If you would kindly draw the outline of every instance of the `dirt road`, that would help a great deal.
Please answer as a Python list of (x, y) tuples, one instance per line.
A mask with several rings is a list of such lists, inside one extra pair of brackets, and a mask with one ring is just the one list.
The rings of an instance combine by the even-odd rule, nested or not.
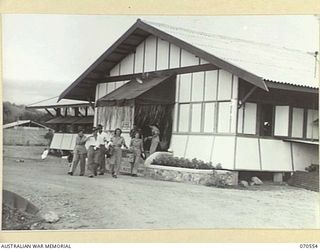
[[(255, 191), (249, 190), (223, 189), (187, 184), (157, 181), (141, 177), (135, 178), (130, 176), (120, 175), (118, 179), (114, 179), (109, 175), (100, 176), (92, 179), (85, 177), (67, 175), (67, 160), (51, 157), (43, 161), (39, 159), (43, 148), (31, 147), (18, 147), (14, 150), (10, 147), (4, 147), (4, 169), (3, 174), (4, 188), (17, 193), (28, 199), (41, 209), (53, 211), (61, 217), (59, 221), (51, 226), (55, 229), (145, 229), (218, 228), (319, 228), (319, 197), (318, 193), (286, 186), (267, 186)], [(24, 159), (24, 162), (17, 162), (16, 159)]]

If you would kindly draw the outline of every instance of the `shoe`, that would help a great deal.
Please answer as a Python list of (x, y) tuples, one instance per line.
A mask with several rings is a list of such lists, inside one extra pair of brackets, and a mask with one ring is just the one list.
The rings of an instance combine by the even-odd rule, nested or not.
[(92, 178), (94, 177), (94, 175), (90, 175), (87, 177)]
[(113, 175), (113, 178), (117, 178), (117, 175)]
[(73, 172), (69, 172), (67, 173), (71, 176), (73, 176)]
[(137, 174), (133, 174), (130, 176), (134, 177), (137, 177)]
[(100, 173), (98, 174), (100, 175), (104, 175), (104, 173), (102, 172)]
[(80, 174), (79, 176), (84, 176), (84, 174)]

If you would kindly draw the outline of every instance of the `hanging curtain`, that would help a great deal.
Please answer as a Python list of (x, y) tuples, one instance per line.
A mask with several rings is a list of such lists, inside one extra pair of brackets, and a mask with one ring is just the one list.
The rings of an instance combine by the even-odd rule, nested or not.
[(172, 132), (173, 114), (173, 109), (174, 105), (170, 104), (171, 105), (154, 104), (156, 105), (141, 105), (137, 104), (135, 107), (134, 118), (134, 123), (137, 127), (141, 128), (144, 136), (150, 135), (150, 130), (148, 126), (153, 124), (158, 125), (160, 130), (160, 134), (161, 146), (162, 150), (167, 150), (170, 144), (171, 136)]

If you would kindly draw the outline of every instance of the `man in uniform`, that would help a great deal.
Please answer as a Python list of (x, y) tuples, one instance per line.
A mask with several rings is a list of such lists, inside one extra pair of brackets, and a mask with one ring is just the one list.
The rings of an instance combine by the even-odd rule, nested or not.
[(97, 175), (97, 168), (99, 164), (100, 154), (99, 144), (98, 137), (98, 132), (97, 128), (93, 128), (93, 133), (89, 138), (87, 142), (88, 148), (88, 157), (87, 168), (89, 172), (89, 177), (91, 177), (91, 178)]
[(106, 152), (106, 146), (105, 146), (110, 140), (110, 135), (103, 131), (103, 127), (100, 123), (97, 127), (98, 131), (97, 137), (98, 135), (99, 149), (100, 153), (99, 154), (99, 160), (98, 171), (99, 175), (104, 175), (104, 174), (106, 171), (106, 162), (105, 158)]

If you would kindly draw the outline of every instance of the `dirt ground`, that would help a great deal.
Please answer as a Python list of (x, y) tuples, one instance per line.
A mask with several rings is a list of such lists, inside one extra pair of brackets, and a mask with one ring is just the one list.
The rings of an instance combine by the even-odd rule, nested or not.
[[(110, 175), (106, 175), (93, 178), (67, 175), (68, 164), (65, 159), (50, 157), (43, 161), (39, 158), (44, 147), (20, 147), (4, 146), (3, 188), (20, 194), (44, 211), (52, 211), (60, 216), (60, 220), (52, 225), (52, 229), (172, 229), (237, 228), (319, 228), (319, 193), (282, 185), (266, 185), (252, 190), (226, 189), (179, 183), (159, 181), (139, 177), (135, 178), (127, 175), (120, 175), (118, 179), (113, 179)], [(18, 160), (23, 158), (23, 162)]]

